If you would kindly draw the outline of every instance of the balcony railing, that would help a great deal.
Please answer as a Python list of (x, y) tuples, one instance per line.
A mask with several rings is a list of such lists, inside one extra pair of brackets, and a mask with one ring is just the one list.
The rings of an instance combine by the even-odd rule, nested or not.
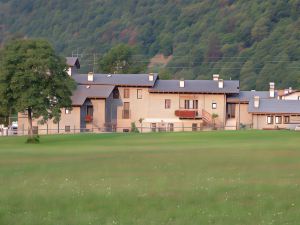
[(130, 119), (130, 114), (131, 114), (130, 110), (122, 110), (122, 118), (125, 119)]

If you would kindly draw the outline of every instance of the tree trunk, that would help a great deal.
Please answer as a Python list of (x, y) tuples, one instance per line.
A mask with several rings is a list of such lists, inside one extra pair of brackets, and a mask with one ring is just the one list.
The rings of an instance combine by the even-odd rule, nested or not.
[(31, 138), (33, 138), (33, 134), (32, 119), (32, 112), (31, 108), (28, 108), (28, 132), (29, 138), (33, 139)]

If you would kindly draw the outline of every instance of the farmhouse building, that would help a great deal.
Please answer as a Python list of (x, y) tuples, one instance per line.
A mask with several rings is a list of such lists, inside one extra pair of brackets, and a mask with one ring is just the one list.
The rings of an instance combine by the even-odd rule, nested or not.
[[(72, 95), (72, 110), (62, 109), (61, 119), (59, 123), (49, 121), (45, 124), (40, 124), (38, 119), (34, 120), (33, 124), (35, 132), (40, 134), (80, 132), (92, 131), (97, 132), (128, 132), (134, 127), (142, 132), (159, 131), (194, 131), (208, 129), (219, 129), (234, 130), (246, 127), (256, 129), (294, 129), (300, 122), (300, 92), (290, 89), (276, 91), (274, 83), (270, 83), (270, 91), (240, 91), (239, 80), (223, 80), (216, 74), (209, 80), (160, 80), (158, 74), (151, 73), (147, 74), (78, 74), (77, 72), (80, 67), (78, 58), (71, 57), (66, 60), (69, 66), (68, 74), (77, 82), (77, 88)], [(19, 129), (27, 130), (27, 117), (24, 113), (18, 113)]]

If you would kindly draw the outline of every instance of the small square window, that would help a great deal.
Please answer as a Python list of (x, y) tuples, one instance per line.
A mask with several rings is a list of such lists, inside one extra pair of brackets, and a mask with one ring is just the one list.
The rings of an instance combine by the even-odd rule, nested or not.
[(71, 110), (67, 109), (65, 109), (65, 114), (71, 114)]
[(71, 131), (70, 126), (65, 126), (65, 132), (70, 132)]
[(212, 109), (217, 109), (217, 103), (212, 103)]
[(171, 100), (169, 99), (165, 99), (165, 109), (170, 109), (171, 107)]
[(137, 99), (142, 99), (142, 89), (137, 89)]

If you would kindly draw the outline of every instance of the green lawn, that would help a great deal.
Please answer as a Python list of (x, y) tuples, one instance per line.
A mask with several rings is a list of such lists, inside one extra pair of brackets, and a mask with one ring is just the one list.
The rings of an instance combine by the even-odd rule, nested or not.
[(25, 144), (25, 137), (16, 137), (0, 138), (0, 224), (7, 225), (13, 224), (24, 225), (96, 224), (157, 225), (205, 225), (209, 224), (232, 225), (238, 224), (243, 225), (300, 224), (300, 133), (285, 131), (244, 131), (238, 132), (163, 133), (145, 134), (119, 134), (42, 136), (40, 144), (35, 145)]

